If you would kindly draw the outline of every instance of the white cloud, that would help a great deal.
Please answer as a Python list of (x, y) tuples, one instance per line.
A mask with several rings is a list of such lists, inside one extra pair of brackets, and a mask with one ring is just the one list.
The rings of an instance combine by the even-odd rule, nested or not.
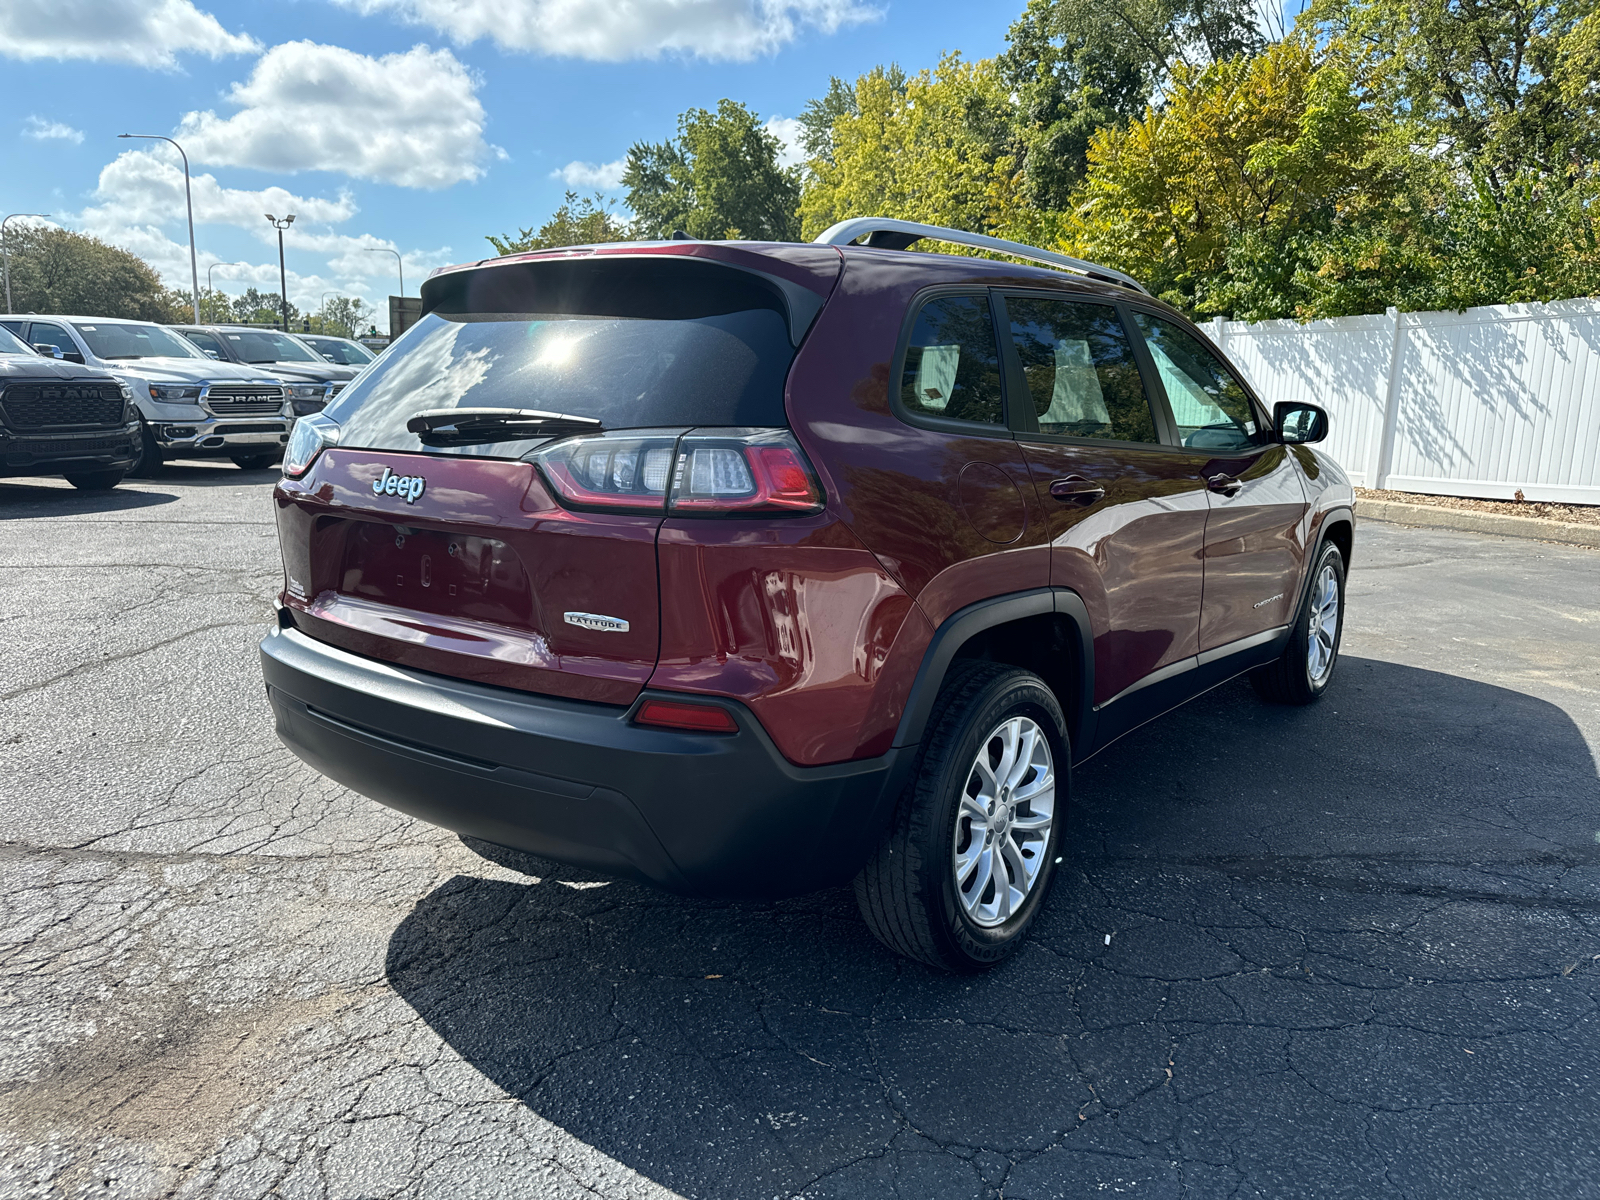
[(476, 80), (449, 51), (419, 47), (374, 59), (340, 47), (301, 41), (275, 46), (258, 61), (248, 81), (233, 85), (228, 99), (241, 110), (228, 118), (209, 111), (188, 113), (181, 123), (180, 138), (194, 161), (278, 171), (327, 170), (409, 187), (435, 189), (479, 178), (493, 149), (483, 141), (484, 110), (476, 95)]
[(879, 19), (882, 10), (854, 0), (595, 0), (339, 0), (365, 15), (387, 10), (410, 22), (429, 26), (462, 45), (487, 37), (503, 48), (603, 61), (681, 54), (708, 59), (747, 60), (777, 51), (809, 27), (829, 35), (844, 25)]
[[(264, 213), (294, 213), (298, 219), (285, 236), (291, 260), (322, 256), (324, 267), (306, 274), (288, 270), (289, 298), (303, 311), (316, 311), (324, 291), (360, 298), (379, 311), (378, 325), (386, 324), (386, 296), (398, 290), (393, 251), (401, 249), (392, 242), (368, 233), (349, 233), (337, 228), (355, 219), (360, 211), (348, 192), (329, 197), (300, 195), (278, 186), (255, 190), (223, 187), (209, 172), (191, 176), (201, 287), (206, 286), (207, 266), (230, 257), (206, 249), (218, 240), (206, 227), (230, 226), (245, 230), (260, 243), (260, 260), (218, 267), (211, 275), (217, 289), (236, 295), (251, 285), (273, 293), (278, 289), (277, 235)], [(71, 218), (72, 226), (136, 253), (152, 265), (169, 285), (186, 294), (191, 283), (182, 171), (175, 153), (160, 144), (150, 149), (124, 152), (102, 169), (92, 204)], [(448, 247), (403, 250), (407, 293), (414, 296), (430, 269), (457, 259)]]
[(802, 127), (799, 119), (774, 116), (765, 123), (766, 131), (776, 136), (781, 144), (778, 157), (779, 165), (785, 168), (802, 164), (805, 160), (806, 156), (800, 142)]
[(215, 59), (225, 55), (257, 52), (261, 45), (250, 36), (228, 32), (213, 15), (198, 10), (191, 0), (7, 0), (0, 26), (0, 55), (20, 59), (75, 59), (112, 60), (159, 68), (175, 67), (178, 53), (199, 53)]
[(610, 162), (598, 164), (580, 161), (573, 161), (551, 173), (551, 177), (563, 179), (569, 187), (614, 190), (620, 186), (626, 163), (625, 157)]
[(26, 118), (27, 128), (24, 135), (33, 139), (42, 141), (56, 139), (70, 141), (80, 145), (84, 140), (84, 133), (62, 122), (50, 121), (35, 115)]

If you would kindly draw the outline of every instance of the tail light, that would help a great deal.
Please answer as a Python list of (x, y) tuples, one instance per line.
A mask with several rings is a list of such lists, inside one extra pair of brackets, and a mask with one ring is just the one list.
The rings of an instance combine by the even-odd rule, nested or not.
[(736, 429), (707, 432), (638, 435), (613, 433), (564, 439), (529, 455), (564, 502), (574, 507), (706, 515), (770, 512), (816, 512), (824, 506), (822, 490), (794, 437), (787, 429)]
[(295, 478), (305, 473), (322, 450), (329, 446), (337, 444), (340, 428), (334, 421), (319, 413), (299, 418), (294, 423), (282, 461), (282, 471), (286, 477)]

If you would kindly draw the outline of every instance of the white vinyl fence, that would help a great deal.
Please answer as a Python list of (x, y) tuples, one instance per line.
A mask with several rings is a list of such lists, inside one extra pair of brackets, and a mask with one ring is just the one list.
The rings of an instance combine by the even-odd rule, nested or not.
[(1211, 322), (1207, 330), (1268, 402), (1305, 399), (1328, 409), (1333, 425), (1325, 447), (1361, 487), (1509, 500), (1519, 489), (1527, 500), (1600, 504), (1600, 300), (1580, 299), (1553, 303), (1476, 308), (1461, 312), (1389, 313), (1318, 321)]

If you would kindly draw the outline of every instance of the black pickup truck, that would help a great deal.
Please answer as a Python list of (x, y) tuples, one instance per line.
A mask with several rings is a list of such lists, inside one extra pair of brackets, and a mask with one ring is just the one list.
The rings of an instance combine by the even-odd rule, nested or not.
[(0, 327), (0, 476), (62, 475), (78, 489), (107, 490), (118, 485), (138, 455), (139, 424), (130, 389), (102, 371), (42, 354)]

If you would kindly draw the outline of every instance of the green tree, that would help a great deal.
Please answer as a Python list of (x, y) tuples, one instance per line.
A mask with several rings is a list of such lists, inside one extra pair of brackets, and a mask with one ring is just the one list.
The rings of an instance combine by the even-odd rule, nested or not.
[(811, 140), (826, 151), (808, 161), (809, 173), (801, 202), (802, 236), (809, 238), (838, 221), (852, 216), (879, 215), (932, 223), (978, 232), (1016, 233), (1038, 215), (1024, 213), (1017, 183), (1012, 100), (994, 59), (967, 63), (950, 54), (933, 70), (906, 77), (895, 69), (875, 68), (857, 79), (849, 102), (835, 92), (817, 112), (819, 121), (830, 112), (838, 112), (824, 142), (820, 128)]
[(1258, 53), (1265, 44), (1252, 0), (1066, 0), (1032, 0), (1008, 33), (1009, 49), (1001, 60), (1002, 73), (1017, 102), (1016, 114), (1025, 195), (1032, 206), (1048, 210), (1068, 207), (1070, 193), (1086, 173), (1089, 142), (1099, 128), (1125, 126), (1159, 98), (1179, 67), (1193, 71), (1236, 56)]
[(793, 240), (799, 233), (800, 171), (779, 166), (780, 141), (762, 125), (755, 111), (725, 98), (714, 112), (695, 108), (679, 116), (677, 137), (662, 143), (636, 143), (629, 150), (622, 182), (627, 189), (627, 205), (635, 215), (635, 226), (644, 236), (667, 236), (678, 229), (703, 239)]
[(366, 329), (376, 311), (359, 298), (344, 296), (329, 297), (321, 309), (308, 315), (311, 332), (322, 333), (349, 338), (357, 336), (357, 332)]
[(1405, 123), (1414, 141), (1459, 173), (1476, 175), (1497, 203), (1536, 182), (1552, 188), (1579, 185), (1592, 175), (1600, 145), (1600, 18), (1594, 0), (1315, 0), (1305, 18), (1319, 36), (1365, 48), (1374, 63), (1373, 102)]
[[(280, 325), (283, 320), (283, 300), (278, 292), (264, 292), (252, 285), (241, 295), (232, 300), (232, 321), (241, 324)], [(287, 318), (292, 328), (300, 319), (300, 312), (291, 300), (288, 304)]]
[[(859, 116), (857, 89), (838, 77), (830, 77), (828, 89), (822, 97), (810, 100), (804, 106), (798, 119), (801, 127), (800, 144), (809, 160), (818, 160), (833, 164), (834, 127), (841, 118)], [(891, 90), (903, 95), (906, 88), (905, 72), (895, 63), (886, 68), (880, 68)]]
[(1199, 69), (1176, 66), (1164, 104), (1127, 125), (1102, 128), (1090, 141), (1087, 177), (1076, 191), (1067, 240), (1072, 252), (1128, 271), (1169, 301), (1197, 313), (1228, 313), (1243, 318), (1327, 315), (1385, 298), (1355, 284), (1376, 276), (1391, 293), (1431, 259), (1429, 215), (1413, 205), (1418, 176), (1428, 173), (1427, 159), (1396, 143), (1381, 113), (1362, 103), (1361, 76), (1367, 60), (1347, 56), (1339, 43), (1319, 48), (1307, 35), (1296, 35), (1254, 56), (1240, 56)]
[(188, 291), (178, 292), (165, 287), (155, 270), (136, 255), (93, 237), (59, 228), (20, 226), (14, 223), (5, 230), (13, 306), (17, 312), (59, 313), (165, 321), (192, 318)]
[(547, 221), (536, 229), (531, 227), (522, 229), (516, 237), (486, 235), (498, 254), (505, 255), (569, 246), (604, 243), (626, 240), (631, 234), (628, 224), (614, 212), (614, 202), (597, 192), (592, 198), (580, 198), (574, 191), (567, 191), (563, 203)]

